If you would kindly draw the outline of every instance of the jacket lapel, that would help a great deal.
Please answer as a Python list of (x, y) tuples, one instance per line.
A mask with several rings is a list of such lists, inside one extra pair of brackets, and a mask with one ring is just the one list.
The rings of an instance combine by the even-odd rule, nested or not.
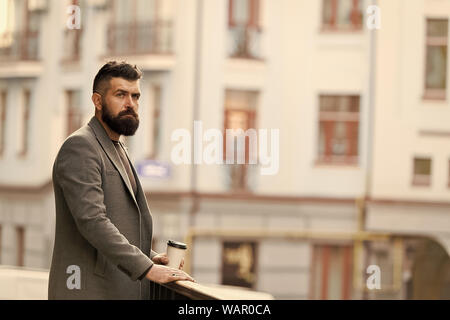
[(137, 207), (139, 208), (138, 204), (135, 197), (132, 187), (127, 174), (118, 154), (116, 149), (113, 143), (107, 134), (101, 123), (99, 121), (94, 115), (88, 124), (92, 129), (97, 139), (104, 150), (108, 157), (119, 172), (122, 179), (127, 187), (127, 188)]
[[(126, 156), (131, 168), (132, 172), (134, 175), (138, 192), (137, 191), (138, 195), (144, 195), (144, 199), (145, 198), (145, 194), (138, 178), (138, 176), (135, 168), (132, 162), (128, 153), (128, 148), (121, 142), (119, 142), (125, 151)], [(144, 203), (145, 204), (140, 197), (138, 197), (137, 202), (140, 204)], [(141, 210), (146, 209), (141, 207)]]

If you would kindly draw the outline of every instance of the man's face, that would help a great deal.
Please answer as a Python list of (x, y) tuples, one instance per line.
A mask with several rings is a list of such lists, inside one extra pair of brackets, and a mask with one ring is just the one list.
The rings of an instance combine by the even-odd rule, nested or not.
[(110, 82), (110, 86), (106, 93), (102, 98), (102, 120), (115, 132), (121, 135), (128, 136), (134, 135), (139, 125), (139, 117), (137, 113), (139, 105), (140, 90), (139, 89), (139, 80), (135, 81), (131, 81), (121, 78), (112, 78)]

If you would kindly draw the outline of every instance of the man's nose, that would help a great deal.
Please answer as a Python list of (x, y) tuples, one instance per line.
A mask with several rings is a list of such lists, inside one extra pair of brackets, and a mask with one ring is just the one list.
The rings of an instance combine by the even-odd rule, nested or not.
[(127, 106), (132, 105), (133, 103), (133, 101), (131, 95), (127, 95), (126, 98), (125, 102)]
[(128, 97), (127, 95), (127, 98), (125, 102), (125, 107), (128, 108), (136, 109), (137, 108), (137, 104), (132, 98), (130, 94)]

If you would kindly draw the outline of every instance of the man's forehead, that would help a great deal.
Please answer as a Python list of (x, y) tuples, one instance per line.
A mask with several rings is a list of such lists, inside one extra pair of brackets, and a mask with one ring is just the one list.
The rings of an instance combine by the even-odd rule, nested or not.
[(123, 78), (112, 78), (110, 84), (111, 84), (111, 88), (113, 92), (119, 90), (131, 91), (135, 91), (139, 92), (139, 80), (132, 80), (130, 81)]

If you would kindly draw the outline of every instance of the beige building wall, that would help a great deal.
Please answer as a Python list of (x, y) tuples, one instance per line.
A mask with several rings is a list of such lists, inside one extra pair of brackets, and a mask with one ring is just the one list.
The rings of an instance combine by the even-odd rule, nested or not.
[[(450, 144), (448, 120), (450, 116), (449, 100), (432, 100), (424, 98), (425, 69), (426, 65), (426, 18), (441, 18), (448, 19), (450, 15), (450, 3), (431, 0), (416, 0), (414, 1), (378, 1), (382, 12), (382, 28), (377, 31), (377, 48), (374, 125), (373, 164), (371, 175), (371, 197), (373, 201), (369, 208), (367, 219), (367, 227), (371, 230), (380, 230), (431, 235), (449, 250), (450, 226), (447, 213), (450, 208), (449, 168), (450, 154)], [(431, 159), (431, 182), (429, 186), (421, 186), (413, 185), (414, 157), (425, 157)], [(449, 73), (447, 62), (447, 78)]]

